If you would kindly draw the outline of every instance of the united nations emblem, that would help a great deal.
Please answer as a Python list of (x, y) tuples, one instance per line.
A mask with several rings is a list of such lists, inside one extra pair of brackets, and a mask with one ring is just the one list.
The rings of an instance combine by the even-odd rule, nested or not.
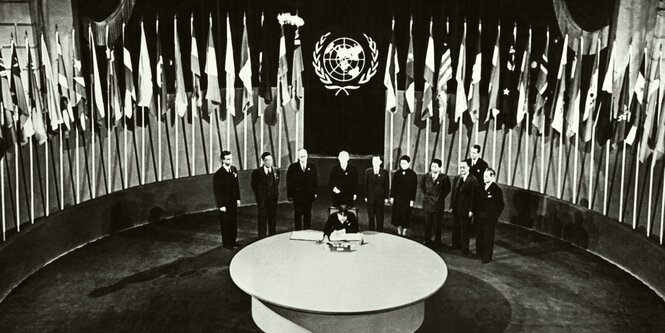
[(376, 74), (378, 66), (378, 50), (376, 44), (371, 37), (363, 34), (367, 42), (367, 47), (370, 52), (370, 57), (366, 58), (365, 48), (354, 39), (347, 37), (340, 37), (328, 42), (326, 42), (331, 33), (329, 32), (321, 36), (316, 44), (313, 53), (313, 66), (317, 76), (327, 89), (333, 90), (337, 90), (335, 95), (343, 92), (349, 95), (348, 90), (353, 90), (358, 89), (361, 85), (366, 83)]

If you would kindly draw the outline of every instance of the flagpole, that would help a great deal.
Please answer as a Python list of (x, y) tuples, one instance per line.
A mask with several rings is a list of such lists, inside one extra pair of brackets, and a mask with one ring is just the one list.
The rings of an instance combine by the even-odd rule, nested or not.
[[(212, 118), (217, 116), (217, 110), (215, 107), (213, 111), (209, 111), (209, 135), (210, 139), (209, 152), (210, 159), (209, 157), (209, 169), (210, 173), (214, 173), (213, 168), (213, 147), (215, 142), (213, 134), (213, 120), (217, 120)], [(209, 104), (210, 106), (210, 101)]]
[[(79, 170), (80, 166), (79, 161), (79, 125), (76, 120), (74, 123), (75, 133), (75, 154), (76, 176), (76, 185), (75, 202), (77, 205), (80, 201), (80, 179)], [(73, 71), (72, 80), (72, 85), (74, 97), (74, 101), (77, 102), (76, 82), (75, 79), (76, 75), (75, 46), (75, 29), (72, 29), (71, 46), (72, 44), (72, 67)], [(78, 105), (77, 107), (77, 114), (78, 112)], [(4, 189), (3, 194), (4, 196)], [(4, 205), (4, 199), (3, 202)]]
[[(196, 99), (194, 96), (196, 91), (193, 91), (191, 101), (190, 99), (191, 105), (191, 121), (192, 143), (191, 148), (192, 152), (191, 157), (192, 163), (192, 175), (195, 176), (196, 174), (196, 155), (195, 151), (196, 143), (195, 145), (196, 139), (196, 133), (194, 121), (195, 116), (195, 112), (198, 112), (198, 109)], [(195, 79), (195, 74), (192, 74), (193, 83)]]
[(496, 137), (497, 125), (497, 121), (496, 117), (493, 116), (492, 123), (493, 121), (493, 134), (492, 153), (492, 165), (495, 166), (496, 166)]
[(529, 120), (529, 114), (530, 113), (526, 112), (525, 117), (525, 125), (526, 129), (525, 142), (524, 168), (524, 188), (527, 189), (529, 188), (528, 183), (528, 164), (529, 136), (530, 125)]
[(625, 170), (626, 148), (627, 145), (625, 141), (626, 140), (623, 140), (622, 147), (622, 157), (621, 178), (620, 190), (619, 207), (619, 221), (623, 223), (623, 202), (624, 192)]
[[(95, 160), (95, 129), (94, 124), (95, 120), (95, 95), (94, 91), (95, 87), (94, 73), (94, 69), (91, 75), (92, 76), (90, 80), (91, 84), (91, 107), (90, 111), (91, 115), (90, 119), (91, 133), (91, 150), (92, 154), (91, 161), (91, 171), (92, 175), (91, 194), (90, 196), (93, 200), (96, 196), (96, 183)], [(92, 35), (89, 38), (90, 42), (91, 54), (96, 56), (96, 52), (93, 54), (92, 49), (95, 47)], [(89, 33), (93, 32), (92, 31), (89, 25)], [(94, 65), (94, 61), (90, 63)]]
[[(593, 203), (592, 205), (594, 189), (593, 184), (594, 163), (595, 141), (595, 122), (594, 127), (592, 131), (591, 141), (590, 162), (589, 182), (588, 193), (588, 209), (591, 210), (593, 209)], [(591, 118), (587, 121), (593, 121), (592, 115), (590, 115)]]
[[(33, 146), (33, 138), (34, 137), (30, 136), (28, 145), (29, 149), (29, 162), (30, 168), (29, 172), (30, 180), (30, 220), (31, 224), (34, 224), (34, 175), (33, 171), (34, 167)], [(28, 36), (26, 30), (25, 40), (26, 54), (26, 58), (30, 60), (30, 47), (28, 41)], [(29, 62), (27, 67), (28, 71), (28, 79), (29, 81), (32, 69), (32, 64)], [(28, 106), (29, 110), (30, 118), (32, 121), (32, 105)], [(29, 100), (30, 104), (33, 103)], [(32, 90), (30, 93), (32, 94)]]
[[(124, 128), (123, 132), (124, 154), (124, 188), (126, 189), (130, 182), (128, 178), (128, 135), (128, 121), (126, 104), (123, 100), (123, 116)], [(126, 57), (125, 48), (125, 22), (122, 25), (123, 61), (123, 73), (127, 73), (125, 65), (125, 55)], [(125, 74), (125, 86), (127, 85), (127, 80), (133, 80), (133, 77), (128, 79)], [(127, 88), (125, 87), (125, 94), (126, 95), (128, 94)], [(126, 101), (128, 96), (124, 96)], [(131, 96), (130, 99), (131, 102)]]
[(604, 193), (603, 214), (607, 215), (608, 194), (607, 192), (608, 184), (609, 162), (609, 156), (610, 152), (609, 141), (605, 143), (606, 148), (605, 161)]
[(546, 136), (545, 130), (545, 126), (544, 122), (542, 126), (541, 141), (541, 148), (540, 159), (541, 163), (540, 172), (540, 183), (541, 193), (545, 194), (546, 189), (545, 186), (545, 176), (544, 178), (545, 172), (545, 152), (546, 148), (545, 141), (545, 134)]
[[(14, 143), (14, 149), (15, 153), (14, 157), (16, 184), (15, 188), (16, 202), (16, 228), (17, 232), (20, 232), (20, 215), (19, 192), (19, 165), (18, 158), (19, 160), (18, 147), (18, 141), (21, 138), (17, 138)], [(18, 129), (17, 125), (18, 109), (16, 105), (14, 107), (14, 118), (15, 128)], [(47, 199), (48, 197), (48, 186), (47, 188)], [(48, 205), (47, 207), (47, 215), (48, 213)], [(48, 176), (47, 178), (47, 185), (48, 183)], [(48, 146), (46, 150), (48, 152)]]
[[(4, 167), (2, 167), (2, 162), (4, 162), (5, 156), (0, 157), (0, 200), (2, 201), (1, 205), (2, 215), (2, 237), (3, 243), (6, 239), (6, 218), (5, 195), (5, 180)], [(3, 113), (0, 117), (1, 118), (0, 123), (4, 131), (4, 120), (4, 110), (1, 112)]]
[(145, 185), (145, 130), (146, 132), (145, 123), (145, 107), (141, 107), (141, 125), (142, 129), (141, 134), (142, 147), (141, 152), (141, 185)]
[[(407, 155), (411, 157), (411, 113), (415, 111), (409, 109), (409, 111), (407, 115), (407, 122), (406, 126), (407, 134)], [(413, 17), (411, 16), (410, 20), (409, 31), (410, 39), (412, 39), (412, 33)], [(405, 103), (406, 101), (406, 90), (409, 88), (405, 86)], [(415, 107), (415, 99), (414, 101), (414, 109)], [(414, 80), (415, 82), (415, 77)]]
[[(633, 212), (632, 221), (633, 229), (637, 229), (637, 204), (639, 184), (638, 185), (639, 178), (639, 174), (640, 164), (639, 160), (636, 161), (635, 172), (634, 194), (633, 199)], [(650, 234), (650, 220), (651, 219), (647, 218), (647, 231), (646, 229), (647, 238)], [(638, 144), (638, 148), (637, 152), (639, 154), (641, 142)]]
[[(107, 106), (108, 112), (107, 117), (107, 162), (108, 168), (110, 173), (111, 165), (111, 139), (110, 130), (111, 124), (110, 119), (112, 112), (111, 108), (110, 79), (110, 75), (107, 75), (107, 86), (106, 90), (107, 96)], [(108, 24), (106, 27), (106, 46), (108, 54), (107, 55), (107, 63), (112, 66), (112, 62), (110, 61), (111, 53), (112, 52), (109, 47), (108, 36)], [(107, 72), (111, 74), (111, 68), (107, 68)], [(107, 185), (107, 193), (109, 192), (108, 183)], [(62, 161), (62, 150), (61, 153), (61, 163)], [(63, 178), (61, 174), (61, 180)], [(110, 180), (110, 174), (108, 179)], [(62, 148), (62, 142), (61, 145)], [(61, 188), (62, 191), (62, 185)]]
[[(162, 171), (163, 167), (162, 162), (162, 133), (161, 120), (162, 108), (167, 106), (161, 104), (161, 99), (165, 89), (161, 90), (156, 94), (158, 95), (157, 104), (158, 113), (157, 111), (158, 153), (158, 174), (156, 177), (157, 182), (162, 180)], [(157, 82), (161, 82), (160, 88), (167, 83), (162, 81), (163, 75), (164, 58), (161, 52), (161, 42), (160, 45), (160, 59), (157, 59), (160, 72), (156, 72), (156, 75), (161, 76), (156, 78)], [(178, 141), (177, 137), (178, 129), (178, 123), (176, 119), (175, 123), (176, 133), (176, 162), (178, 155)], [(156, 38), (159, 38), (159, 15), (156, 16)], [(174, 33), (177, 33), (177, 18), (174, 14)], [(176, 179), (179, 169), (178, 164), (176, 164)]]

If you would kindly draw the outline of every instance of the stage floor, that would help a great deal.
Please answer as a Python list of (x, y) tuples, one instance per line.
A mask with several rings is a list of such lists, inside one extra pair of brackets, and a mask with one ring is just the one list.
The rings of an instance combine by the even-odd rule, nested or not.
[[(214, 213), (204, 213), (155, 223), (108, 237), (70, 253), (44, 268), (21, 284), (0, 305), (0, 332), (201, 332), (259, 332), (251, 317), (250, 297), (237, 288), (230, 279), (228, 265), (236, 252), (222, 249), (218, 223)], [(492, 332), (496, 331), (519, 332), (547, 331), (576, 332), (648, 332), (665, 331), (665, 302), (635, 278), (585, 251), (560, 241), (512, 226), (499, 224), (494, 261), (485, 265), (453, 250), (437, 250), (449, 267), (449, 275), (443, 288), (426, 302), (425, 320), (419, 332)], [(244, 245), (256, 239), (255, 207), (245, 207), (239, 212), (239, 239)], [(279, 205), (278, 233), (292, 229), (291, 205)], [(315, 228), (322, 228), (325, 208), (320, 202), (315, 207)], [(422, 234), (422, 217), (416, 217), (415, 238)], [(365, 211), (361, 206), (361, 229), (367, 230)], [(444, 230), (445, 242), (450, 242), (450, 229)], [(387, 218), (387, 231), (395, 233)]]

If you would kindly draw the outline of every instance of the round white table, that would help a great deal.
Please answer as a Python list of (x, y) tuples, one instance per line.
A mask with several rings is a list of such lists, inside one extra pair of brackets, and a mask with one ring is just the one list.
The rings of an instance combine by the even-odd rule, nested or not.
[(388, 234), (368, 232), (364, 234), (365, 243), (352, 252), (331, 252), (326, 245), (305, 241), (290, 240), (290, 232), (273, 236), (248, 245), (236, 254), (230, 265), (230, 276), (238, 287), (252, 297), (252, 316), (258, 327), (267, 332), (412, 332), (419, 328), (423, 321), (425, 300), (441, 288), (447, 278), (447, 267), (440, 256), (428, 248), (411, 240)]

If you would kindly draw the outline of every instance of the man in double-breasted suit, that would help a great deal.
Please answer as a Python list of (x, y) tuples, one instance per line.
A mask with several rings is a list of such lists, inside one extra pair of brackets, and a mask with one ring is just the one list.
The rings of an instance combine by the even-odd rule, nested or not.
[(483, 160), (480, 156), (481, 156), (481, 146), (477, 144), (474, 144), (470, 151), (470, 157), (467, 161), (469, 165), (470, 170), (470, 174), (474, 176), (479, 184), (483, 184), (483, 176), (485, 171), (488, 167), (487, 162)]
[(232, 155), (230, 151), (222, 151), (221, 155), (222, 163), (222, 167), (216, 171), (213, 177), (213, 187), (216, 203), (219, 210), (219, 217), (223, 248), (232, 249), (237, 246), (236, 242), (237, 232), (237, 209), (240, 204), (240, 195), (238, 179), (238, 173), (236, 169), (232, 164)]
[(363, 191), (367, 208), (368, 216), (368, 227), (370, 231), (383, 231), (384, 213), (384, 204), (388, 203), (389, 193), (389, 176), (388, 171), (382, 168), (382, 160), (380, 155), (374, 155), (372, 158), (372, 167), (366, 169), (363, 176)]
[(268, 235), (276, 235), (276, 213), (278, 197), (278, 188), (280, 177), (279, 170), (273, 168), (273, 157), (270, 152), (265, 152), (261, 155), (262, 165), (253, 171), (251, 177), (251, 186), (255, 195), (258, 219), (258, 236), (261, 238), (266, 236), (266, 226)]
[(354, 203), (357, 197), (358, 187), (358, 176), (357, 169), (353, 166), (348, 164), (349, 158), (349, 154), (345, 151), (341, 151), (338, 156), (339, 164), (334, 167), (331, 171), (329, 179), (329, 188), (331, 192), (332, 200), (332, 206), (336, 207), (343, 204), (349, 206), (354, 206)]
[(451, 205), (453, 216), (453, 247), (457, 247), (461, 248), (463, 254), (469, 254), (469, 242), (471, 231), (471, 220), (476, 208), (476, 198), (479, 186), (477, 180), (469, 172), (469, 165), (467, 160), (460, 161), (459, 171), (459, 175), (454, 181), (451, 201)]
[(496, 174), (493, 169), (489, 168), (484, 172), (484, 181), (483, 190), (479, 193), (477, 207), (475, 216), (476, 236), (476, 253), (480, 258), (483, 263), (489, 263), (492, 259), (494, 243), (495, 229), (499, 216), (504, 209), (503, 192), (495, 182)]
[(317, 170), (314, 164), (308, 162), (308, 152), (304, 149), (298, 150), (298, 161), (290, 165), (287, 170), (287, 194), (288, 200), (293, 202), (294, 212), (294, 222), (296, 230), (309, 229), (311, 221), (311, 211), (312, 203), (317, 197)]
[(451, 185), (450, 181), (447, 175), (441, 173), (442, 160), (438, 159), (433, 159), (430, 165), (430, 172), (424, 175), (420, 182), (420, 188), (424, 195), (423, 200), (423, 210), (425, 214), (425, 244), (430, 244), (431, 240), (432, 229), (434, 229), (435, 240), (434, 241), (434, 246), (441, 246), (441, 227), (444, 209), (445, 209), (445, 197), (450, 193)]

